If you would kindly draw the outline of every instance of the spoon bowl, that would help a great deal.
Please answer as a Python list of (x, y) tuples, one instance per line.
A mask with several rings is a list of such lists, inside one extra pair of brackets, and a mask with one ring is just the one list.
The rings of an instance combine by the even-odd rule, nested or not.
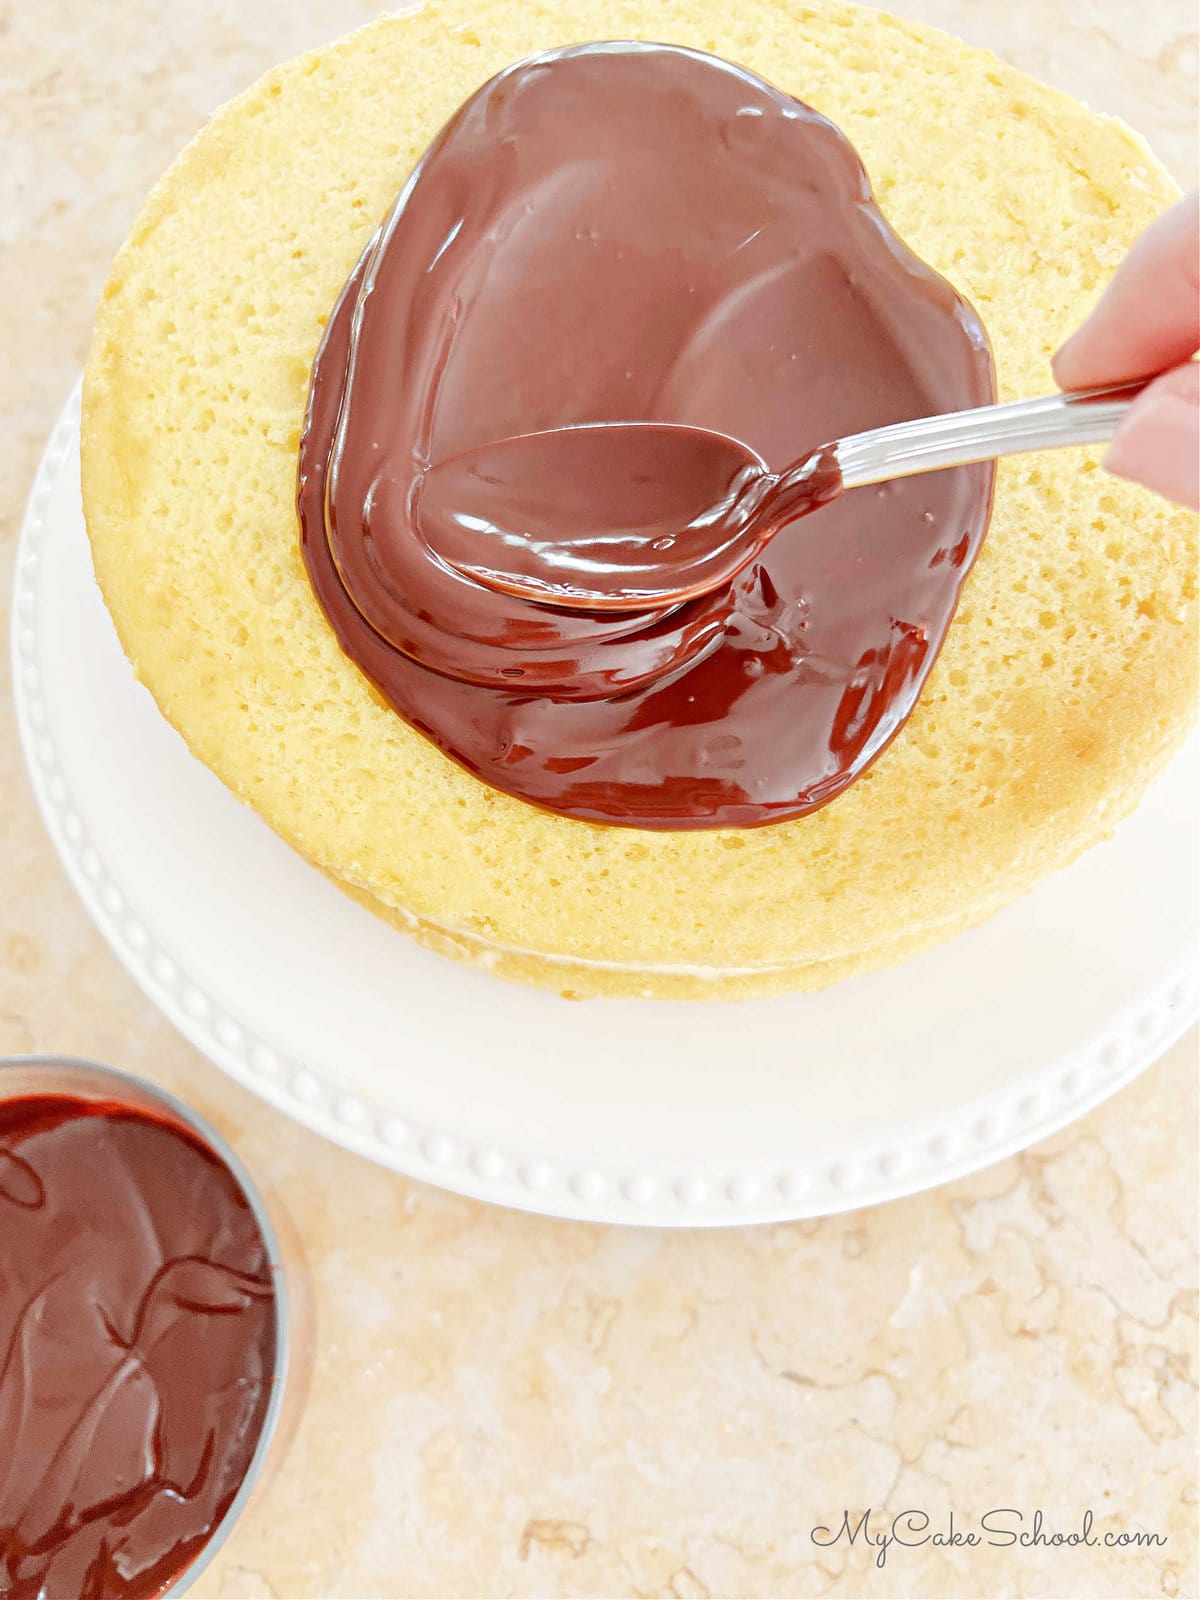
[(664, 423), (611, 423), (560, 428), (502, 439), (441, 462), (423, 475), (414, 504), (414, 522), (427, 544), (448, 565), (495, 590), (559, 606), (627, 610), (663, 604), (663, 576), (670, 573), (668, 604), (715, 587), (733, 567), (770, 478), (761, 459), (743, 443), (718, 432)]

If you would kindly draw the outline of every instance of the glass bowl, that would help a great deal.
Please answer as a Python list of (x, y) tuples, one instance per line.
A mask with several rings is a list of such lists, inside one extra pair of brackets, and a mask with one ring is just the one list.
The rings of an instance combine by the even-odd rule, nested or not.
[(171, 1600), (185, 1594), (220, 1549), (256, 1492), (264, 1487), (281, 1460), (294, 1427), (281, 1425), (287, 1394), (291, 1413), (293, 1385), (288, 1380), (293, 1341), (293, 1291), (297, 1274), (296, 1263), (286, 1259), (274, 1217), (255, 1182), (226, 1140), (196, 1111), (168, 1091), (124, 1071), (77, 1058), (50, 1056), (0, 1057), (0, 1102), (34, 1095), (64, 1095), (77, 1100), (114, 1101), (135, 1111), (164, 1114), (198, 1138), (231, 1173), (250, 1209), (266, 1249), (274, 1293), (275, 1327), (273, 1378), (257, 1441), (241, 1482), (230, 1504), (197, 1554), (165, 1590), (154, 1591), (154, 1600)]

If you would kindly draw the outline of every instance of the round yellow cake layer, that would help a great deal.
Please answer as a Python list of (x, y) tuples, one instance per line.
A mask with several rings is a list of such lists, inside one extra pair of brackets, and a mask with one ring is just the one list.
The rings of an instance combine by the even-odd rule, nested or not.
[(497, 946), (463, 931), (453, 931), (384, 905), (369, 894), (335, 879), (354, 899), (431, 950), (506, 979), (552, 990), (564, 998), (581, 1000), (605, 997), (644, 998), (679, 1001), (749, 999), (824, 988), (842, 979), (896, 963), (984, 919), (994, 907), (978, 906), (949, 924), (900, 937), (885, 948), (873, 948), (829, 961), (764, 967), (760, 969), (708, 968), (666, 964), (642, 967), (598, 960), (589, 961)]
[(1049, 355), (1084, 315), (1131, 241), (1177, 190), (1135, 134), (954, 38), (862, 8), (775, 0), (583, 0), (564, 6), (473, 0), (381, 22), (274, 71), (215, 116), (153, 191), (107, 282), (86, 369), (82, 488), (97, 577), (135, 671), (194, 752), (311, 862), (423, 938), (509, 974), (577, 992), (742, 993), (815, 985), (891, 961), (986, 916), (1112, 829), (1182, 737), (1193, 717), (1196, 638), (1194, 519), (1099, 469), (1097, 451), (1054, 452), (1002, 462), (991, 529), (938, 663), (912, 720), (868, 774), (817, 815), (760, 829), (675, 833), (596, 826), (555, 816), (482, 786), (390, 711), (337, 646), (303, 571), (294, 504), (297, 447), (313, 353), (342, 282), (425, 146), (454, 109), (493, 72), (535, 50), (597, 38), (646, 38), (698, 47), (740, 62), (832, 117), (860, 150), (885, 214), (909, 245), (974, 301), (990, 332), (1003, 399), (1050, 391)]

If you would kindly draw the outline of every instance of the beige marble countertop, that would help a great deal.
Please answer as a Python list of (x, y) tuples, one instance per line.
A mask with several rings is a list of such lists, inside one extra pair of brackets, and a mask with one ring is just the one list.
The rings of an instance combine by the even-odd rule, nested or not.
[[(396, 1177), (318, 1140), (224, 1079), (155, 1015), (88, 922), (52, 854), (24, 780), (10, 705), (6, 649), (0, 703), (0, 1053), (53, 1050), (111, 1061), (165, 1082), (209, 1114), (280, 1197), (303, 1237), (318, 1311), (308, 1402), (283, 1465), (198, 1586), (199, 1596), (1196, 1596), (1196, 1039), (1188, 1037), (1112, 1102), (1033, 1151), (934, 1193), (835, 1219), (703, 1235), (571, 1225), (482, 1206)], [(363, 0), (0, 0), (0, 600), (5, 618), (19, 516), (41, 444), (79, 367), (106, 266), (151, 182), (212, 108), (272, 63), (361, 22), (381, 8)], [(959, 32), (1138, 127), (1184, 183), (1194, 181), (1196, 41), (1192, 0), (908, 0), (895, 8)], [(1154, 1548), (896, 1548), (880, 1569), (861, 1548), (815, 1546), (810, 1529), (870, 1505), (879, 1521), (910, 1506), (969, 1525), (991, 1506), (1043, 1511), (1048, 1529), (1074, 1530), (1089, 1507), (1099, 1529), (1151, 1530), (1167, 1540)]]

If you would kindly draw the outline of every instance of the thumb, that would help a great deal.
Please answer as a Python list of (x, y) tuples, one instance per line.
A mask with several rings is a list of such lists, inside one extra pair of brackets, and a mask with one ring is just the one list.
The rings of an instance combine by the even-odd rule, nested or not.
[(1120, 426), (1104, 458), (1103, 465), (1117, 476), (1141, 483), (1176, 503), (1195, 509), (1200, 508), (1200, 365), (1190, 360), (1159, 377), (1138, 396)]

